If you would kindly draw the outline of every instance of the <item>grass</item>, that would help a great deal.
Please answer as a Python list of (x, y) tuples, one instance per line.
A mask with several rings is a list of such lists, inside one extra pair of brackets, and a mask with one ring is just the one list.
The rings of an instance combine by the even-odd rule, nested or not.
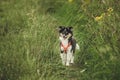
[[(120, 9), (119, 10), (120, 4), (115, 4), (120, 2), (117, 0), (107, 0), (97, 1), (89, 0), (81, 1), (77, 0), (69, 1), (61, 0), (63, 1), (53, 0), (49, 1), (37, 0), (36, 1), (32, 0), (1, 0), (0, 3), (0, 80), (119, 80), (120, 68), (119, 70), (120, 64), (119, 60), (120, 54), (120, 42), (119, 44), (120, 39), (119, 35), (120, 31), (119, 13)], [(59, 54), (59, 46), (58, 33), (56, 29), (59, 25), (73, 26), (74, 30), (74, 35), (77, 41), (80, 46), (80, 51), (77, 51), (75, 57), (75, 66), (66, 67), (61, 64), (61, 60)]]

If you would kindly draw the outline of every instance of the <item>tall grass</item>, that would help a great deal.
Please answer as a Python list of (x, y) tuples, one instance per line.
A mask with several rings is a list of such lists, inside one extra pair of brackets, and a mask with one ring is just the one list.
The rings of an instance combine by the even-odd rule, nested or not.
[[(56, 0), (35, 0), (37, 1), (31, 0), (5, 0), (1, 0), (0, 3), (0, 79), (3, 80), (70, 80), (119, 80), (120, 68), (119, 70), (120, 64), (119, 60), (120, 54), (120, 42), (119, 44), (120, 39), (119, 35), (120, 31), (119, 13), (120, 9), (119, 10), (120, 5), (115, 3), (119, 3), (120, 1), (116, 0), (100, 0), (96, 1), (90, 0), (81, 1), (77, 0), (60, 0), (62, 1)], [(59, 46), (58, 33), (56, 29), (59, 25), (73, 26), (74, 30), (73, 30), (75, 38), (80, 46), (80, 51), (77, 51), (75, 55), (75, 65), (70, 67), (66, 67), (61, 64), (61, 60), (59, 56)]]

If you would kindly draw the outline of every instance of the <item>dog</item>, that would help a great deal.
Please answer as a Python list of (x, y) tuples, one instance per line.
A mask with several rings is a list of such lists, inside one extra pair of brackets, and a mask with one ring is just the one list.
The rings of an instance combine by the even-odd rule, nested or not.
[(74, 54), (76, 49), (79, 49), (79, 45), (77, 44), (75, 39), (73, 37), (73, 30), (72, 32), (73, 27), (71, 27), (59, 26), (58, 31), (59, 29), (59, 33), (60, 47), (60, 56), (62, 60), (62, 64), (68, 66), (70, 66), (70, 64), (74, 64)]

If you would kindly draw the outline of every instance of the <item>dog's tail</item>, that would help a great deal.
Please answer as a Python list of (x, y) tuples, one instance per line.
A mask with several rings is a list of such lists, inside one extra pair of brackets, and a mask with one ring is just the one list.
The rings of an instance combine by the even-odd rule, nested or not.
[(78, 44), (76, 44), (76, 49), (79, 50), (80, 48)]

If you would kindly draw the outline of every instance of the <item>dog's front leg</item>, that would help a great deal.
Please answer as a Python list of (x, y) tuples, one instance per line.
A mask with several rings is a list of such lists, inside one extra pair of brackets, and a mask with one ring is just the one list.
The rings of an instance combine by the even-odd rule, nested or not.
[(66, 66), (70, 66), (71, 54), (71, 52), (69, 50), (67, 53), (67, 57)]
[(63, 53), (60, 53), (60, 55), (62, 60), (62, 64), (65, 65), (66, 63), (67, 58), (66, 60), (67, 57), (67, 54)]

